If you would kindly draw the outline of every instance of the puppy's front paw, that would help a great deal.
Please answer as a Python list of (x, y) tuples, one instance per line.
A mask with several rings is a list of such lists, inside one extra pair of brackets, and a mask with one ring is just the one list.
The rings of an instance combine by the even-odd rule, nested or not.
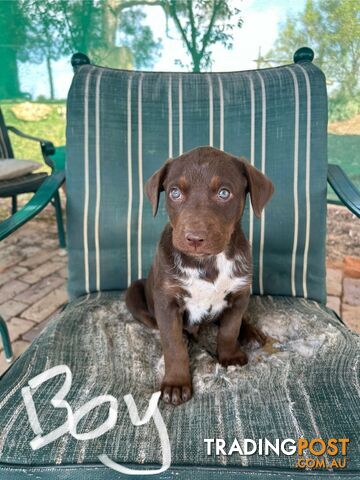
[(162, 397), (163, 401), (168, 404), (179, 405), (186, 402), (191, 398), (192, 394), (191, 381), (181, 384), (181, 382), (174, 382), (174, 385), (164, 381), (161, 387)]
[(219, 355), (219, 363), (223, 366), (225, 367), (233, 365), (238, 365), (242, 366), (246, 364), (247, 364), (248, 360), (246, 353), (239, 348), (234, 353), (230, 354), (225, 354)]

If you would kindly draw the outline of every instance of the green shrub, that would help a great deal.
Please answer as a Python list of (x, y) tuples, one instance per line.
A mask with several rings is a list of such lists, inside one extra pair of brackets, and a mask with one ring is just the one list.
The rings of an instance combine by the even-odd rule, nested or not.
[(356, 115), (360, 113), (360, 95), (351, 99), (339, 94), (329, 98), (329, 119), (331, 122), (338, 121), (346, 120), (352, 118)]

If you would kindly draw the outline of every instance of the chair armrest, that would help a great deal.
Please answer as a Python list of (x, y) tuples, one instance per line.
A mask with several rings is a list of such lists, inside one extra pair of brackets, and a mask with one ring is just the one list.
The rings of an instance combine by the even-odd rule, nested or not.
[(329, 183), (339, 198), (346, 207), (359, 218), (360, 216), (360, 193), (359, 191), (346, 175), (344, 171), (337, 165), (329, 164), (328, 169), (328, 176), (327, 178)]
[(56, 170), (65, 170), (66, 166), (66, 147), (64, 146), (57, 146), (55, 152), (51, 157), (50, 159), (53, 163), (55, 171)]
[(27, 204), (21, 209), (10, 217), (0, 222), (0, 241), (8, 236), (43, 210), (45, 207), (51, 200), (58, 189), (64, 181), (65, 177), (65, 170), (59, 170), (48, 176)]
[(48, 166), (50, 166), (53, 170), (54, 166), (48, 156), (53, 155), (55, 152), (55, 148), (52, 142), (48, 141), (48, 140), (37, 137), (27, 134), (12, 126), (7, 126), (7, 130), (12, 132), (17, 135), (23, 138), (34, 141), (39, 142), (40, 144), (44, 160)]

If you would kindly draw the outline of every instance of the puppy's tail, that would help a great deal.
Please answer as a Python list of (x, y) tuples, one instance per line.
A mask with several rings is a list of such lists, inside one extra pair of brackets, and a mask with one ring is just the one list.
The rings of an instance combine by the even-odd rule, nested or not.
[(140, 279), (133, 282), (128, 288), (125, 295), (125, 302), (130, 312), (136, 320), (142, 323), (151, 328), (158, 329), (155, 318), (151, 316), (148, 310), (145, 294), (145, 279)]

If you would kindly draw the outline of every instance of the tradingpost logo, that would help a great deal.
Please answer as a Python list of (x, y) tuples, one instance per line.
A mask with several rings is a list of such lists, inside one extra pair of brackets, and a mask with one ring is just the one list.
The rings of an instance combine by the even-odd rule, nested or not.
[(235, 438), (228, 447), (224, 439), (216, 438), (210, 438), (204, 439), (207, 455), (218, 455), (230, 456), (236, 454), (243, 456), (257, 455), (262, 456), (275, 455), (279, 457), (282, 455), (291, 456), (297, 455), (294, 466), (300, 469), (343, 469), (347, 467), (347, 455), (350, 439), (346, 438), (330, 438), (326, 440), (319, 438), (303, 438), (295, 439), (288, 438), (283, 440), (277, 439), (274, 441), (264, 438), (256, 440), (252, 439), (244, 439), (240, 442)]

